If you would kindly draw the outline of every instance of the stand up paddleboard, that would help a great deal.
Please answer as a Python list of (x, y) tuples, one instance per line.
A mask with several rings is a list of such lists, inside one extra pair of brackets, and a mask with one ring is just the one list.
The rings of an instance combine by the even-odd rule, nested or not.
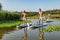
[(19, 29), (24, 28), (29, 26), (26, 24), (20, 24), (22, 25), (18, 25), (17, 28)]
[(53, 22), (53, 20), (47, 19), (46, 22)]
[(32, 24), (30, 23), (26, 23), (28, 24), (22, 24), (17, 26), (18, 30), (19, 29), (23, 28), (32, 26)]
[(47, 26), (48, 24), (49, 23), (45, 23), (41, 24), (33, 24), (30, 26), (37, 28), (44, 26)]

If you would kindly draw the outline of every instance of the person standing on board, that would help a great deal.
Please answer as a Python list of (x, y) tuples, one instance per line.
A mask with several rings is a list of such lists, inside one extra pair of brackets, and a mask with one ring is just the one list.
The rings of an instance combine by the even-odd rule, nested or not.
[(42, 13), (41, 9), (39, 9), (38, 20), (39, 20), (39, 24), (44, 22), (45, 20), (45, 18), (43, 12)]
[(42, 12), (40, 8), (39, 10), (38, 18), (39, 22), (40, 25), (42, 18)]
[(26, 13), (24, 9), (24, 12), (22, 13), (23, 17), (23, 23), (28, 23), (26, 22), (27, 20)]
[[(40, 8), (39, 11), (38, 18), (39, 22), (39, 26), (41, 22), (42, 24), (43, 25), (45, 17), (43, 16), (45, 16), (41, 10)], [(39, 27), (39, 40), (44, 40), (44, 35), (42, 34), (44, 34), (43, 30), (43, 26), (42, 25), (42, 29), (41, 31)]]
[[(26, 18), (27, 15), (25, 11), (25, 9), (23, 13), (22, 12), (23, 18), (23, 23), (26, 24), (27, 24), (27, 16)], [(24, 28), (24, 33), (23, 40), (27, 40), (27, 28)]]

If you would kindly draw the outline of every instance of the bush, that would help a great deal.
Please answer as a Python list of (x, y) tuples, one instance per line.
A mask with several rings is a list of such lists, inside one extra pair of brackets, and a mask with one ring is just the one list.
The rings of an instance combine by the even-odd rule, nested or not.
[(0, 21), (11, 20), (20, 20), (21, 17), (19, 13), (13, 12), (1, 11), (0, 12)]

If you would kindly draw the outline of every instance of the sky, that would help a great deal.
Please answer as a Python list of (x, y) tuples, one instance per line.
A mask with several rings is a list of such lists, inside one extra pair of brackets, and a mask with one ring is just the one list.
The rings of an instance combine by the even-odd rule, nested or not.
[(60, 0), (0, 0), (0, 4), (1, 3), (3, 7), (2, 8), (3, 10), (12, 11), (24, 11), (22, 10), (31, 11), (38, 11), (39, 7), (40, 8), (44, 11), (47, 10), (60, 9)]

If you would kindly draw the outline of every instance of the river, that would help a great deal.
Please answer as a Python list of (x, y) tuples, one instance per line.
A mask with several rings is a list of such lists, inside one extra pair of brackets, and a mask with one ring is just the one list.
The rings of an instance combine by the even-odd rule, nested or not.
[[(2, 36), (2, 40), (40, 40), (40, 36), (39, 36), (41, 32), (40, 32), (39, 28), (34, 29), (28, 28), (30, 29), (26, 28), (22, 28), (24, 29), (15, 30), (17, 29), (12, 30), (12, 31), (7, 33)], [(55, 31), (51, 32), (44, 32), (43, 37), (44, 40), (60, 40), (60, 31)], [(60, 27), (60, 20), (56, 20), (52, 19), (54, 21), (50, 23), (48, 24), (50, 25), (59, 25)], [(32, 22), (36, 22), (38, 20), (36, 19), (31, 19)]]

